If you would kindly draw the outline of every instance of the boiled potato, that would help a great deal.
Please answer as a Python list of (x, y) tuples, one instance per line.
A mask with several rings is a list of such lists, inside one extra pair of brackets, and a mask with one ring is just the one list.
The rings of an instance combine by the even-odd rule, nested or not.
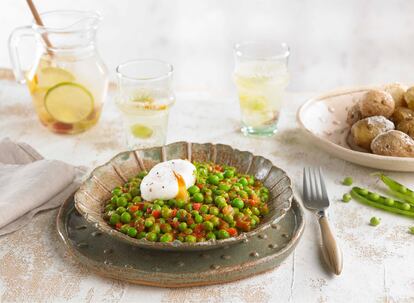
[(382, 116), (373, 116), (360, 120), (354, 124), (351, 128), (351, 137), (354, 144), (366, 150), (370, 150), (370, 146), (373, 139), (378, 135), (387, 131), (394, 129), (394, 123)]
[(354, 105), (348, 112), (347, 118), (346, 122), (351, 126), (358, 121), (362, 119), (362, 115), (359, 106), (358, 102), (357, 104)]
[(414, 110), (414, 86), (412, 87), (411, 87), (405, 92), (404, 97), (405, 101), (410, 109)]
[(388, 84), (383, 87), (383, 90), (391, 95), (395, 103), (395, 108), (401, 107), (402, 106), (406, 106), (406, 101), (405, 103), (404, 95), (407, 89), (407, 87), (399, 83), (391, 83), (393, 84)]
[(379, 116), (383, 116), (389, 118), (393, 114), (395, 107), (395, 103), (392, 97), (389, 93), (379, 90), (369, 90), (364, 96), (359, 103), (360, 110), (363, 117)]
[(414, 157), (414, 141), (411, 137), (404, 133), (395, 129), (390, 131), (386, 132), (379, 135), (372, 141), (371, 145), (371, 149), (373, 153), (386, 156), (405, 157)]
[(404, 107), (400, 107), (396, 108), (392, 116), (392, 120), (397, 124), (405, 120), (410, 120), (408, 119), (414, 118), (414, 111), (408, 108)]
[(414, 138), (414, 118), (413, 118), (399, 122), (397, 126), (397, 130), (401, 131), (407, 134), (412, 138)]

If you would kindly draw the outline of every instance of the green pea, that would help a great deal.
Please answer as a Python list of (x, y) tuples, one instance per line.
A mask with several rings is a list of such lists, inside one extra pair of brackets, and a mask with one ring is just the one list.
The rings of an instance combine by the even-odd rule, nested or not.
[(193, 233), (193, 230), (190, 228), (186, 228), (183, 232), (188, 235)]
[(216, 216), (219, 214), (219, 209), (216, 207), (210, 207), (209, 212), (209, 214)]
[(244, 203), (243, 200), (240, 199), (240, 198), (237, 198), (233, 199), (233, 200), (231, 204), (232, 206), (238, 208), (238, 209), (242, 209), (244, 207)]
[(142, 198), (139, 196), (135, 196), (132, 201), (134, 203), (138, 203), (142, 202)]
[(218, 186), (219, 190), (221, 190), (225, 192), (228, 192), (230, 190), (231, 186), (225, 183), (220, 183)]
[(373, 201), (378, 201), (380, 197), (378, 194), (374, 193), (369, 193), (368, 195), (368, 199), (372, 200)]
[(161, 209), (162, 209), (160, 205), (156, 204), (155, 203), (152, 207), (152, 210), (161, 211)]
[(260, 215), (260, 210), (256, 207), (252, 207), (251, 209), (253, 214), (256, 215)]
[(132, 199), (132, 197), (130, 193), (125, 193), (121, 196), (124, 197), (127, 201), (131, 201)]
[(186, 211), (191, 212), (193, 208), (191, 203), (187, 203), (184, 208)]
[(414, 226), (413, 226), (409, 228), (409, 233), (414, 234)]
[(143, 231), (139, 233), (138, 232), (137, 237), (138, 239), (142, 239), (146, 237), (147, 233), (146, 235), (146, 232)]
[(220, 229), (218, 233), (218, 238), (221, 239), (226, 239), (230, 237), (229, 233), (225, 230), (224, 229)]
[(203, 222), (203, 217), (200, 215), (196, 215), (194, 218), (194, 219), (196, 223), (200, 223)]
[(120, 215), (126, 211), (126, 208), (121, 206), (122, 207), (118, 207), (116, 210), (116, 212)]
[(122, 195), (123, 192), (122, 192), (121, 188), (117, 187), (114, 189), (113, 189), (111, 193), (112, 193), (112, 195), (118, 196)]
[(172, 226), (168, 223), (163, 223), (160, 228), (162, 229), (160, 230), (164, 233), (168, 233), (172, 231)]
[(165, 234), (160, 237), (160, 242), (171, 242), (173, 241), (173, 237), (172, 234), (168, 233)]
[(367, 189), (363, 188), (359, 189), (359, 194), (363, 196), (367, 196), (369, 192)]
[(199, 210), (201, 214), (207, 214), (209, 212), (209, 208), (207, 204), (206, 206), (205, 204), (201, 206)]
[(159, 234), (161, 230), (160, 225), (159, 223), (157, 223), (153, 224), (150, 228), (150, 231), (155, 233), (158, 234)]
[(209, 240), (215, 240), (216, 239), (216, 235), (212, 232), (209, 232), (206, 237), (208, 241)]
[(118, 213), (114, 213), (110, 216), (110, 220), (109, 221), (111, 225), (116, 225), (120, 220), (120, 215)]
[(193, 200), (196, 202), (202, 202), (204, 199), (204, 197), (202, 193), (195, 193), (193, 196)]
[(192, 230), (194, 230), (197, 225), (196, 223), (193, 223), (188, 227)]
[(408, 190), (405, 186), (401, 185), (399, 189), (399, 192), (405, 194), (406, 194)]
[(215, 202), (215, 204), (226, 203), (226, 201), (224, 197), (222, 196), (216, 196), (214, 200)]
[(209, 204), (211, 204), (213, 201), (213, 199), (211, 195), (207, 196), (206, 196), (204, 200), (204, 203)]
[(132, 237), (136, 237), (137, 233), (137, 232), (136, 228), (132, 227), (129, 227), (127, 231), (128, 236)]
[(181, 209), (177, 212), (177, 216), (180, 220), (184, 220), (185, 219), (187, 215), (187, 211), (183, 209)]
[(402, 203), (404, 204), (401, 204), (401, 209), (403, 210), (407, 210), (405, 211), (410, 210), (411, 207), (410, 204), (406, 203)]
[(193, 210), (192, 212), (191, 210), (191, 214), (192, 216), (199, 215), (199, 212), (197, 210)]
[(141, 171), (137, 176), (138, 178), (142, 179), (149, 173), (146, 171)]
[(215, 227), (219, 225), (220, 223), (220, 221), (218, 217), (214, 217), (210, 219), (210, 222), (213, 223), (213, 224)]
[(243, 210), (243, 213), (250, 216), (253, 214), (251, 209), (247, 208)]
[(127, 199), (123, 196), (122, 196), (118, 198), (117, 201), (117, 206), (120, 207), (126, 207), (128, 203)]
[(131, 221), (131, 217), (130, 213), (125, 211), (126, 212), (123, 212), (120, 218), (121, 222), (124, 223), (129, 223)]
[(196, 193), (200, 192), (199, 186), (198, 188), (196, 185), (193, 185), (189, 187), (188, 190), (189, 194), (192, 195), (196, 194)]
[(137, 187), (133, 188), (132, 188), (130, 192), (133, 198), (134, 197), (135, 197), (139, 195), (140, 193), (140, 192), (139, 188), (135, 188)]
[(155, 242), (157, 240), (158, 236), (156, 233), (152, 232), (148, 232), (146, 236), (146, 238), (148, 241)]
[(148, 219), (145, 219), (145, 224), (144, 222), (145, 227), (150, 228), (152, 225), (153, 227), (154, 222), (155, 221), (150, 218), (146, 218)]
[(185, 238), (185, 242), (191, 243), (195, 243), (197, 240), (195, 236), (191, 235), (187, 235)]
[(177, 235), (177, 240), (183, 242), (184, 242), (185, 238), (183, 236), (179, 235), (178, 237)]
[(214, 185), (218, 185), (220, 180), (218, 176), (216, 175), (210, 175), (207, 180), (208, 182), (209, 183)]
[(128, 230), (129, 227), (131, 227), (127, 224), (126, 224), (122, 225), (122, 227), (120, 228), (120, 232), (123, 232), (121, 233), (127, 234)]
[(390, 198), (386, 198), (384, 202), (387, 206), (392, 206), (396, 203), (395, 202), (394, 200)]
[(345, 193), (342, 198), (343, 203), (344, 202), (348, 202), (351, 201), (352, 197), (349, 193)]
[(116, 196), (112, 196), (111, 200), (109, 201), (113, 204), (116, 205), (117, 203), (118, 197)]
[(223, 219), (228, 223), (230, 223), (234, 221), (233, 216), (229, 214), (225, 215), (224, 214)]
[(185, 201), (181, 199), (177, 199), (179, 200), (176, 200), (176, 206), (179, 208), (183, 208), (185, 205)]
[(240, 197), (244, 199), (248, 198), (248, 195), (246, 191), (244, 190), (240, 190), (238, 194), (239, 194)]
[(253, 185), (255, 181), (255, 180), (254, 176), (250, 176), (248, 180), (249, 184), (249, 185)]
[(180, 231), (184, 231), (187, 227), (187, 223), (185, 222), (181, 222), (178, 226), (178, 227)]
[(211, 231), (215, 228), (214, 227), (213, 223), (209, 221), (205, 221), (203, 224), (204, 229), (207, 231)]
[(343, 179), (342, 184), (346, 186), (350, 186), (353, 184), (353, 180), (352, 177), (347, 177)]
[(154, 202), (155, 205), (162, 206), (164, 205), (164, 201), (160, 199), (156, 199)]
[(110, 204), (109, 204), (105, 206), (104, 211), (106, 212), (114, 210), (114, 207)]
[(166, 219), (168, 219), (170, 217), (172, 210), (166, 206), (163, 206), (161, 212), (161, 216)]
[(233, 177), (234, 175), (234, 171), (232, 170), (225, 170), (224, 173), (224, 177), (228, 179)]
[(218, 180), (223, 180), (224, 178), (224, 177), (223, 173), (219, 172), (220, 173), (216, 173), (216, 176), (220, 179)]
[(372, 217), (370, 220), (370, 225), (375, 226), (379, 225), (381, 220), (380, 218), (376, 217)]
[(240, 178), (238, 182), (243, 186), (247, 186), (248, 184), (248, 182), (246, 178)]

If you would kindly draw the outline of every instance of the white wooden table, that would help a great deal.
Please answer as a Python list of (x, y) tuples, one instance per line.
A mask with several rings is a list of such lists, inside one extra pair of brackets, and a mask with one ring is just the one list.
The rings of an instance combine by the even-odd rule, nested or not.
[[(253, 139), (242, 136), (238, 130), (238, 108), (235, 100), (202, 92), (194, 93), (178, 92), (176, 105), (171, 113), (168, 142), (183, 140), (198, 142), (220, 142), (267, 157), (277, 165), (285, 169), (294, 181), (296, 191), (300, 193), (302, 168), (306, 165), (319, 165), (325, 168), (332, 205), (330, 212), (331, 219), (344, 253), (344, 270), (340, 277), (332, 276), (322, 267), (318, 250), (319, 230), (314, 216), (307, 211), (306, 230), (295, 252), (278, 268), (268, 273), (230, 284), (186, 289), (165, 289), (139, 286), (98, 277), (79, 265), (65, 252), (55, 229), (56, 210), (38, 215), (25, 229), (0, 238), (0, 302), (41, 302), (45, 301), (100, 302), (334, 302), (414, 302), (414, 236), (407, 233), (408, 227), (414, 225), (414, 221), (378, 211), (353, 202), (345, 203), (340, 202), (341, 195), (349, 189), (339, 184), (344, 176), (352, 176), (358, 185), (375, 187), (376, 180), (368, 175), (374, 170), (357, 166), (332, 157), (314, 146), (298, 128), (295, 121), (295, 111), (302, 102), (314, 94), (288, 93), (285, 109), (281, 117), (279, 134), (269, 139)], [(38, 121), (25, 88), (11, 82), (0, 81), (0, 138), (7, 136), (15, 140), (24, 141), (32, 145), (47, 158), (59, 159), (75, 165), (97, 166), (125, 148), (118, 114), (111, 100), (107, 101), (101, 121), (96, 127), (86, 133), (74, 136), (61, 136), (50, 133)], [(414, 185), (413, 174), (389, 173), (408, 185)], [(367, 225), (372, 215), (382, 217), (382, 224), (375, 228)]]

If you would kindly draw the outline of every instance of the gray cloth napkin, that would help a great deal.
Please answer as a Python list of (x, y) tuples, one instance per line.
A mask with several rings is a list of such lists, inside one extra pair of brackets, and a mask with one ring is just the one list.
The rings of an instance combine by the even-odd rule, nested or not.
[(52, 160), (46, 160), (30, 146), (24, 143), (16, 143), (7, 138), (0, 141), (0, 236), (13, 232), (21, 228), (28, 223), (36, 213), (55, 208), (62, 204), (79, 186), (82, 179), (86, 172), (86, 168), (82, 167), (75, 167), (60, 161)]

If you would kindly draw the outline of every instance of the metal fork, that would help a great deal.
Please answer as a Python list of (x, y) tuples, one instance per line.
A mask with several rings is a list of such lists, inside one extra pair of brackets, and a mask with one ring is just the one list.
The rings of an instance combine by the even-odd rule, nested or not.
[(327, 264), (331, 271), (337, 275), (341, 273), (343, 266), (342, 252), (330, 227), (327, 215), (327, 209), (330, 204), (321, 168), (316, 169), (314, 168), (304, 168), (303, 173), (303, 202), (306, 208), (307, 208), (317, 212), (322, 238), (322, 253)]

